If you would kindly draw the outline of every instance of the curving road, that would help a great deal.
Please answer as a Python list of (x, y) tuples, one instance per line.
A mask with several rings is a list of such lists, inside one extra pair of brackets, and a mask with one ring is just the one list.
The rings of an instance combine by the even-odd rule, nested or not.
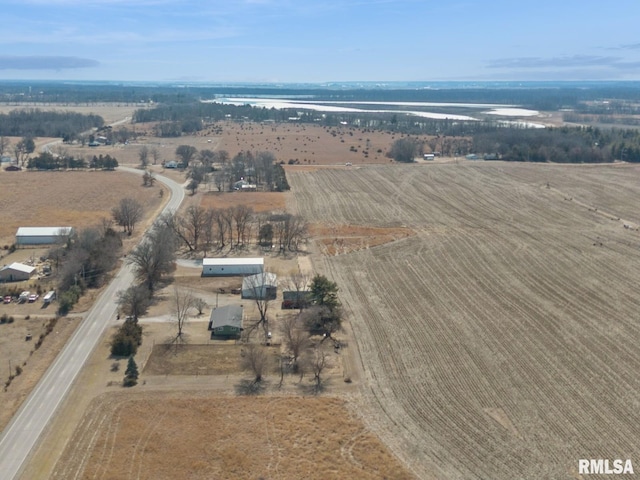
[[(0, 478), (7, 480), (17, 479), (30, 453), (38, 441), (40, 436), (61, 403), (65, 398), (75, 379), (107, 327), (114, 323), (116, 308), (116, 293), (129, 287), (133, 281), (132, 269), (128, 264), (124, 264), (109, 285), (96, 301), (78, 328), (18, 411), (0, 437)], [(183, 186), (165, 177), (156, 175), (156, 179), (171, 189), (171, 198), (161, 213), (176, 211), (184, 197)], [(125, 167), (118, 167), (121, 170), (141, 175), (141, 170)]]

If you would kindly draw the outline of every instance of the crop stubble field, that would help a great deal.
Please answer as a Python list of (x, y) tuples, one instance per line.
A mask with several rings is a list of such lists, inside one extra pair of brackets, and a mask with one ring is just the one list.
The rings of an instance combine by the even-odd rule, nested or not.
[(346, 254), (321, 257), (315, 267), (336, 279), (358, 343), (365, 377), (362, 387), (367, 423), (422, 478), (577, 478), (578, 458), (640, 459), (640, 377), (640, 340), (638, 283), (640, 279), (639, 186), (640, 167), (627, 165), (575, 166), (468, 162), (463, 164), (371, 166), (345, 171), (288, 172), (297, 211), (314, 222), (412, 228), (417, 234), (391, 243)]

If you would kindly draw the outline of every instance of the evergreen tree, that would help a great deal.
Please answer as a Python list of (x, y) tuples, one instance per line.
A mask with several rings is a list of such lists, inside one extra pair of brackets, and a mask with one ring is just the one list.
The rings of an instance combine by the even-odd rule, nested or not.
[(137, 380), (139, 375), (138, 368), (133, 356), (130, 356), (128, 362), (127, 367), (125, 372), (125, 376), (123, 382), (123, 386), (133, 386), (137, 384)]

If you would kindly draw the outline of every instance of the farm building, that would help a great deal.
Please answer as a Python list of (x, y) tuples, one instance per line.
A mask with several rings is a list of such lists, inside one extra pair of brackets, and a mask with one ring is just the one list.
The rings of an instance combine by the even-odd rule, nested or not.
[(265, 272), (259, 274), (248, 276), (243, 279), (241, 297), (244, 299), (257, 299), (262, 300), (271, 299), (275, 299), (277, 294), (277, 276), (273, 273)]
[(20, 263), (14, 263), (0, 268), (0, 282), (8, 282), (29, 280), (32, 274), (36, 269), (34, 267)]
[(303, 308), (311, 303), (311, 292), (306, 290), (304, 291), (297, 291), (283, 291), (283, 300), (281, 306), (282, 309), (296, 309)]
[(212, 332), (210, 336), (238, 337), (243, 329), (243, 307), (239, 305), (229, 305), (213, 309), (211, 313), (209, 325), (208, 329)]
[(73, 227), (20, 227), (16, 234), (16, 245), (44, 245), (57, 243), (59, 241), (68, 238), (73, 232)]
[(264, 268), (264, 258), (203, 258), (203, 265), (202, 276), (242, 276), (259, 274), (263, 272)]

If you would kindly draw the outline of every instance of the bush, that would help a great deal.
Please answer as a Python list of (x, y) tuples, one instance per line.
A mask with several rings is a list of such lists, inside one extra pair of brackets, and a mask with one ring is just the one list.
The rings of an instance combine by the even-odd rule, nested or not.
[(133, 355), (137, 352), (138, 342), (133, 338), (124, 334), (119, 330), (114, 336), (111, 342), (111, 354), (114, 356), (126, 356)]
[(59, 314), (64, 315), (68, 313), (79, 299), (81, 295), (82, 291), (80, 287), (75, 285), (65, 292), (61, 294), (58, 300), (59, 307), (58, 310)]

